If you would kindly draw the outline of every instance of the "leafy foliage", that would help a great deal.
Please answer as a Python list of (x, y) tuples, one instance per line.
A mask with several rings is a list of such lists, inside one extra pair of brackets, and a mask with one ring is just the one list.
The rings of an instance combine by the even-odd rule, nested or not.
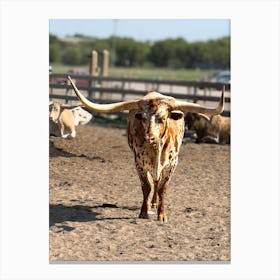
[(110, 50), (111, 56), (111, 60), (115, 66), (121, 66), (125, 67), (130, 66), (151, 66), (160, 67), (183, 68), (200, 68), (204, 69), (217, 68), (230, 68), (230, 37), (225, 37), (215, 40), (211, 40), (204, 42), (196, 42), (190, 43), (182, 38), (172, 39), (167, 39), (154, 42), (144, 42), (136, 41), (132, 38), (112, 37), (104, 39), (99, 39), (75, 34), (72, 41), (70, 37), (65, 39), (61, 39), (53, 35), (49, 35), (49, 57), (50, 63), (61, 63), (69, 65), (80, 65), (89, 63), (89, 54), (94, 50), (101, 54), (104, 49)]

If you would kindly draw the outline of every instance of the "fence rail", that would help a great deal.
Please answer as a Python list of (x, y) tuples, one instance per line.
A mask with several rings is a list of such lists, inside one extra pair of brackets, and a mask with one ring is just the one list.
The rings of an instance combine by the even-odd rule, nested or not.
[[(130, 98), (140, 97), (146, 95), (148, 91), (155, 90), (178, 99), (186, 100), (197, 103), (201, 102), (210, 104), (214, 102), (218, 102), (220, 97), (220, 92), (224, 84), (219, 83), (187, 81), (162, 80), (129, 78), (121, 77), (100, 77), (71, 75), (71, 78), (76, 81), (77, 88), (82, 91), (86, 91), (89, 99), (99, 103), (106, 103), (122, 101), (132, 95)], [(70, 92), (72, 88), (67, 79), (67, 74), (50, 74), (49, 79), (50, 99), (62, 99), (65, 103), (77, 101), (77, 97)], [(225, 84), (226, 95), (225, 100), (225, 110), (222, 115), (230, 116), (230, 84)]]

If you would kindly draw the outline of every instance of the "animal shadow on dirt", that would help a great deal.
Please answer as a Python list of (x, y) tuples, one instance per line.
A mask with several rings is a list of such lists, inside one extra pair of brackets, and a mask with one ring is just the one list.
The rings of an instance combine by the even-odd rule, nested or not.
[(77, 154), (71, 153), (66, 151), (61, 148), (56, 147), (52, 141), (49, 141), (49, 156), (52, 157), (64, 157), (68, 158), (75, 157), (83, 157), (89, 160), (97, 160), (103, 162), (103, 163), (107, 161), (103, 158), (98, 156), (93, 157), (89, 157), (84, 154)]
[(128, 210), (135, 211), (139, 208), (124, 207), (120, 207), (114, 204), (110, 204), (104, 203), (104, 204), (91, 207), (91, 206), (78, 205), (70, 206), (66, 206), (62, 204), (49, 205), (49, 228), (57, 223), (62, 223), (67, 221), (78, 222), (86, 222), (102, 220), (117, 220), (132, 219), (129, 217), (100, 217), (100, 213), (92, 211), (92, 209), (111, 208), (120, 208), (124, 210)]
[(54, 143), (51, 141), (49, 141), (49, 156), (52, 157), (57, 157), (61, 156), (66, 157), (76, 157), (79, 156), (72, 153), (65, 151), (61, 148), (56, 147)]

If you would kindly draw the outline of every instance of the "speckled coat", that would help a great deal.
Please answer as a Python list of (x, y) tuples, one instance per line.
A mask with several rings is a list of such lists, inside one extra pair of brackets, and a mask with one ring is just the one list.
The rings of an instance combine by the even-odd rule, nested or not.
[[(178, 163), (178, 155), (184, 133), (184, 114), (180, 111), (171, 111), (170, 102), (170, 98), (163, 98), (162, 94), (157, 99), (155, 94), (152, 93), (144, 98), (141, 102), (141, 110), (130, 111), (128, 118), (128, 143), (134, 154), (136, 167), (141, 183), (143, 194), (143, 202), (139, 218), (148, 218), (152, 206), (157, 208), (158, 219), (163, 222), (167, 222), (167, 217), (164, 206), (164, 195), (171, 177)], [(152, 194), (152, 203), (150, 203), (150, 194)]]

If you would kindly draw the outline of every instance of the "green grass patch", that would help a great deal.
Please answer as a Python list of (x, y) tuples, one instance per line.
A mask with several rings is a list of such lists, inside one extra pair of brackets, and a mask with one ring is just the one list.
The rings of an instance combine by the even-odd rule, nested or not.
[[(109, 76), (114, 77), (140, 78), (146, 79), (165, 80), (175, 80), (192, 81), (196, 81), (201, 79), (213, 73), (214, 70), (190, 69), (183, 69), (161, 68), (156, 68), (150, 67), (152, 68), (132, 67), (110, 67), (109, 72)], [(59, 64), (52, 64), (53, 69), (53, 73), (66, 73), (72, 69), (79, 69), (88, 72), (89, 70), (89, 65), (71, 66)]]

